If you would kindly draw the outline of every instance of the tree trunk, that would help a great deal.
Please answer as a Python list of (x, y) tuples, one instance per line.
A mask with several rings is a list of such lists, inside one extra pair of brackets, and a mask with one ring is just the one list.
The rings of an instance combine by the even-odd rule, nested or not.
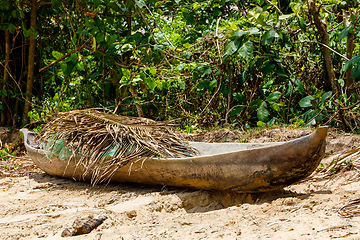
[(26, 93), (26, 98), (24, 107), (23, 120), (23, 124), (25, 124), (29, 123), (29, 119), (28, 114), (31, 108), (32, 95), (34, 78), (34, 63), (35, 53), (36, 41), (35, 37), (36, 27), (36, 21), (37, 1), (35, 0), (31, 0), (31, 4), (30, 23), (31, 27), (33, 30), (32, 34), (30, 36), (29, 50), (28, 63), (28, 72), (27, 76)]
[[(354, 45), (354, 36), (355, 26), (354, 29), (348, 34), (347, 39), (347, 50), (346, 57), (349, 59), (351, 59), (353, 55)], [(346, 81), (345, 79), (346, 87), (350, 88), (349, 87), (354, 83), (354, 80), (351, 74), (352, 70), (352, 68), (350, 68), (346, 70)], [(343, 12), (343, 18), (344, 26), (349, 28), (350, 24), (347, 13), (344, 9)]]
[[(130, 91), (132, 95), (132, 97), (135, 102), (135, 104), (137, 111), (139, 117), (144, 117), (144, 114), (141, 106), (138, 102), (139, 98), (137, 92), (136, 87), (132, 85), (130, 85)], [(127, 19), (128, 28), (127, 35), (127, 36), (131, 36), (131, 8), (129, 8), (129, 11), (130, 13)], [(129, 59), (129, 57), (127, 60), (128, 63)], [(127, 62), (126, 64), (128, 64)]]
[[(9, 70), (10, 54), (10, 44), (11, 46), (10, 39), (10, 33), (7, 29), (5, 32), (5, 52), (6, 56), (5, 57), (4, 74), (3, 85), (1, 88), (1, 90), (7, 90), (7, 86), (9, 78), (9, 74), (10, 68)], [(0, 125), (4, 125), (11, 119), (7, 119), (7, 112), (6, 108), (7, 98), (4, 94), (1, 98), (3, 108), (1, 111), (1, 120)]]
[(326, 18), (322, 20), (320, 17), (319, 12), (319, 8), (315, 5), (316, 0), (310, 0), (308, 3), (309, 12), (313, 19), (315, 26), (317, 29), (319, 33), (321, 40), (323, 51), (324, 60), (326, 68), (327, 75), (329, 80), (331, 84), (332, 90), (332, 91), (335, 95), (339, 90), (340, 89), (336, 79), (335, 74), (333, 67), (331, 55), (331, 52), (329, 48), (329, 35), (327, 31)]
[(137, 102), (139, 99), (135, 86), (131, 85), (130, 86), (130, 91), (132, 95), (132, 97), (135, 102), (135, 104), (138, 114), (139, 117), (144, 117), (144, 115), (141, 105)]

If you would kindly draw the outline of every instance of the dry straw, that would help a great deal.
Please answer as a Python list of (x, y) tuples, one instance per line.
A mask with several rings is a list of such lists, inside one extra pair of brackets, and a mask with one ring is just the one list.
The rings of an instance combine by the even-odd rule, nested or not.
[(52, 142), (48, 150), (52, 151), (56, 142), (61, 141), (64, 143), (64, 147), (70, 150), (69, 161), (76, 161), (76, 168), (81, 167), (84, 169), (83, 177), (91, 173), (91, 184), (96, 184), (105, 181), (109, 181), (116, 170), (130, 163), (137, 161), (144, 161), (148, 158), (173, 158), (188, 157), (198, 154), (197, 150), (185, 144), (185, 140), (170, 127), (168, 123), (158, 122), (144, 118), (120, 116), (118, 115), (100, 112), (92, 109), (86, 109), (60, 113), (52, 118), (44, 127), (40, 135), (42, 141)]

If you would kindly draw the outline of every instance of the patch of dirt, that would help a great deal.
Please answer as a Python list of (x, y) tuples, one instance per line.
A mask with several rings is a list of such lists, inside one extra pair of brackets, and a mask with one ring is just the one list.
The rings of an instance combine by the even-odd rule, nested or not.
[(185, 135), (185, 139), (186, 138), (191, 141), (202, 142), (234, 142), (238, 141), (242, 133), (241, 131), (225, 129), (219, 129), (221, 130), (216, 130), (198, 134), (193, 134)]
[(20, 134), (19, 129), (9, 129), (2, 127), (0, 129), (0, 177), (17, 177), (29, 175), (38, 172), (42, 171), (36, 167), (32, 161), (30, 157), (27, 156), (24, 144), (23, 143), (23, 139)]
[[(230, 142), (253, 143), (278, 142), (287, 141), (302, 137), (308, 135), (316, 129), (308, 129), (286, 128), (261, 128), (263, 129), (258, 129), (246, 131), (245, 132), (237, 130), (222, 129), (210, 131), (198, 134), (197, 135), (193, 134), (184, 135), (185, 138), (190, 141), (207, 142)], [(360, 146), (360, 136), (346, 133), (335, 130), (333, 132), (330, 128), (327, 138), (326, 150), (329, 155), (333, 154), (337, 154), (348, 150), (356, 146)]]

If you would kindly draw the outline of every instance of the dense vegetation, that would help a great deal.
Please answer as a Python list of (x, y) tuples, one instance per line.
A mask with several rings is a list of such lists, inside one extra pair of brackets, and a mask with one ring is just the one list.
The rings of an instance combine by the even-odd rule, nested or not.
[(0, 0), (0, 62), (1, 76), (0, 99), (1, 125), (24, 125), (56, 112), (77, 109), (100, 107), (123, 115), (148, 117), (156, 120), (179, 119), (183, 128), (190, 132), (199, 127), (230, 126), (236, 127), (267, 126), (274, 124), (316, 125), (327, 124), (355, 132), (360, 130), (360, 118), (358, 93), (360, 84), (359, 1), (273, 0), (234, 1), (226, 0), (177, 1), (127, 0), (122, 1), (100, 0)]

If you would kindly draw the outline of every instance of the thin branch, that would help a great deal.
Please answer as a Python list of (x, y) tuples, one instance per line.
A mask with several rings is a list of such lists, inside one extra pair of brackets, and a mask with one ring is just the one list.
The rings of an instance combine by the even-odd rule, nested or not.
[(220, 48), (219, 47), (218, 35), (218, 31), (219, 23), (221, 18), (220, 16), (217, 20), (216, 27), (216, 35), (215, 33), (216, 39), (216, 44), (218, 51), (219, 56), (221, 56)]
[[(143, 14), (141, 10), (142, 9), (137, 8), (136, 9), (144, 21), (148, 28), (150, 28), (150, 27), (147, 20)], [(172, 65), (167, 58), (162, 52), (161, 50), (160, 52), (161, 54), (164, 58), (167, 63), (170, 67), (172, 70)], [(153, 34), (151, 30), (150, 34), (156, 44), (160, 44), (159, 43)], [(161, 29), (160, 26), (159, 28)], [(165, 36), (166, 38), (166, 35)]]
[(280, 15), (284, 15), (283, 14), (279, 8), (269, 0), (266, 0), (266, 2), (272, 6), (277, 10)]
[(48, 65), (40, 69), (39, 68), (39, 72), (40, 72), (48, 68), (61, 61), (62, 61), (73, 53), (77, 52), (81, 50), (86, 47), (86, 44), (92, 39), (90, 39), (81, 46), (73, 50), (67, 54), (54, 61)]
[[(163, 33), (165, 38), (172, 47), (172, 48), (176, 48), (174, 46), (167, 37), (165, 33), (163, 31), (161, 27), (157, 21), (156, 20), (150, 9), (145, 5), (146, 9), (148, 10), (154, 21), (158, 27), (161, 32)], [(141, 10), (140, 11), (141, 13)]]
[(324, 47), (328, 48), (331, 51), (345, 59), (345, 60), (349, 61), (351, 59), (349, 59), (345, 56), (338, 52), (326, 45), (320, 42), (308, 40), (303, 40), (305, 41), (300, 41), (296, 43), (303, 43), (307, 42), (314, 43), (321, 45)]
[[(321, 114), (321, 112), (326, 108), (324, 107), (317, 113), (319, 114), (317, 114), (309, 120), (306, 124), (306, 125), (310, 123), (310, 122)], [(326, 102), (328, 103), (337, 95), (335, 94)]]
[(216, 91), (215, 92), (208, 103), (199, 115), (198, 118), (201, 116), (211, 103), (214, 98), (220, 89), (221, 85), (221, 82), (220, 82), (217, 87)]

